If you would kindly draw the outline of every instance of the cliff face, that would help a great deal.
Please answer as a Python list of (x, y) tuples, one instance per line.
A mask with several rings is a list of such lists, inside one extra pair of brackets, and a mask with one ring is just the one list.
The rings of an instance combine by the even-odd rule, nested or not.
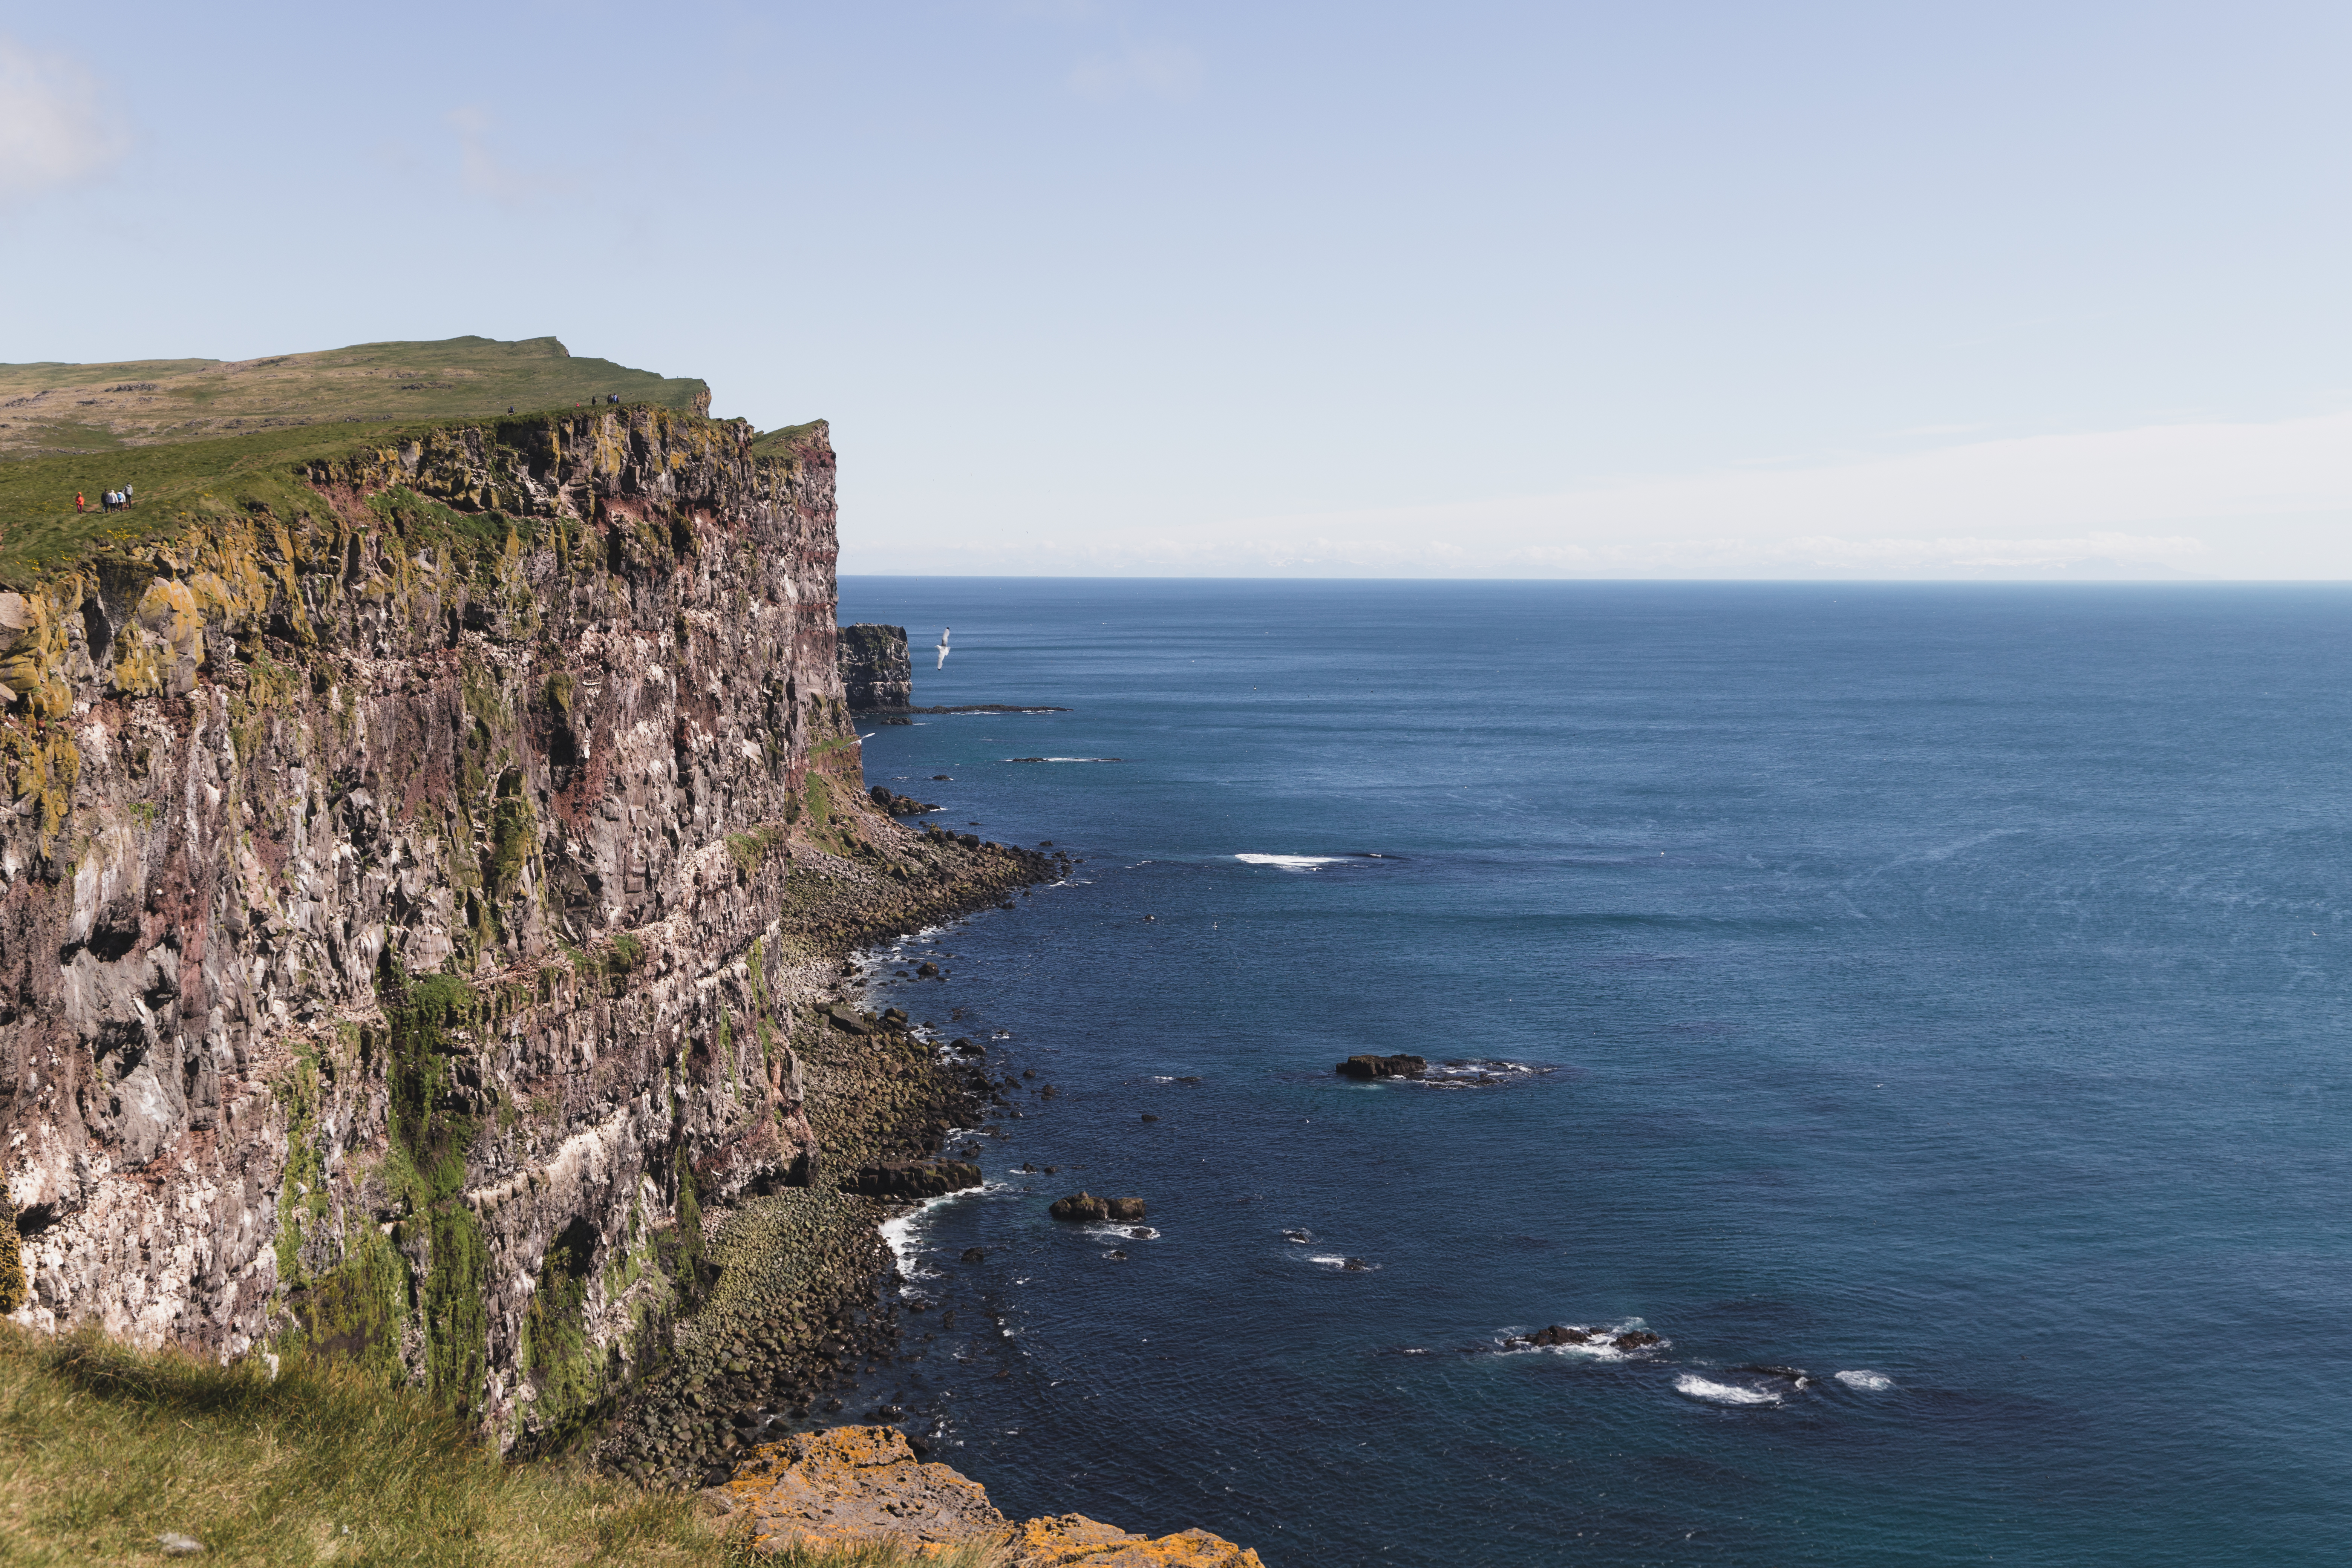
[(839, 669), (848, 706), (855, 710), (903, 710), (911, 706), (911, 670), (905, 630), (900, 626), (872, 624), (857, 624), (839, 628)]
[(744, 428), (654, 408), (456, 426), (306, 466), (288, 510), (194, 521), (163, 542), (119, 542), (0, 602), (0, 750), (15, 806), (0, 808), (0, 1170), (16, 1209), (29, 1292), (13, 1315), (40, 1328), (93, 1317), (119, 1334), (232, 1353), (310, 1346), (429, 1384), (509, 1438), (610, 1406), (704, 1288), (699, 1205), (797, 1182), (829, 1188), (841, 1164), (936, 1142), (955, 1108), (913, 1060), (885, 1059), (814, 1007), (848, 942), (986, 899), (1037, 872), (1015, 852), (915, 837), (867, 811), (835, 652), (833, 455), (820, 424), (781, 457), (753, 456)]

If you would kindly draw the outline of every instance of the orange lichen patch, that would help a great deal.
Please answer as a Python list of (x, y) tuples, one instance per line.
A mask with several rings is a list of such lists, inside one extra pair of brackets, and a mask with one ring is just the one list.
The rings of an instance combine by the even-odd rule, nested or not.
[(959, 1546), (983, 1546), (1010, 1568), (1264, 1568), (1256, 1553), (1197, 1528), (1152, 1539), (1076, 1513), (1010, 1525), (989, 1502), (983, 1488), (945, 1465), (919, 1463), (902, 1434), (894, 1428), (851, 1426), (795, 1437), (757, 1448), (726, 1486), (705, 1494), (723, 1516), (744, 1518), (754, 1551), (772, 1554), (798, 1546), (821, 1548), (886, 1542), (929, 1557)]
[(1074, 1512), (1054, 1518), (1027, 1521), (1016, 1528), (1008, 1543), (1014, 1568), (1263, 1568), (1258, 1554), (1207, 1531), (1195, 1528), (1157, 1538), (1130, 1533)]
[(1007, 1521), (989, 1502), (983, 1488), (944, 1465), (919, 1462), (902, 1434), (890, 1427), (842, 1427), (760, 1447), (713, 1501), (729, 1515), (745, 1514), (754, 1551), (775, 1553), (797, 1545), (829, 1546), (885, 1540), (917, 1548), (955, 1545), (1002, 1535)]

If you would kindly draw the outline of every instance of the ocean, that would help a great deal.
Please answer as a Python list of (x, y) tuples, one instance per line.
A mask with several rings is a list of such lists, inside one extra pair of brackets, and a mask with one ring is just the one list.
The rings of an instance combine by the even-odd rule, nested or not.
[[(1076, 1510), (1154, 1533), (1197, 1524), (1258, 1549), (1271, 1568), (1339, 1564), (2316, 1564), (2352, 1561), (2352, 1370), (2347, 868), (2352, 857), (2352, 591), (2326, 587), (1225, 582), (845, 578), (840, 617), (908, 626), (919, 703), (1054, 703), (1069, 711), (864, 724), (867, 778), (943, 806), (929, 821), (1082, 858), (1066, 882), (875, 954), (876, 1000), (988, 1046), (1012, 1108), (978, 1143), (990, 1184), (902, 1224), (912, 1353), (858, 1402), (895, 1410), (1013, 1516)], [(1147, 1200), (1146, 1233), (1052, 1221), (1047, 1203), (1077, 1190)], [(1446, 1068), (1431, 1082), (1349, 1082), (1332, 1068), (1355, 1053), (1414, 1053)], [(1512, 1345), (1552, 1323), (1662, 1336), (1648, 1348)]]

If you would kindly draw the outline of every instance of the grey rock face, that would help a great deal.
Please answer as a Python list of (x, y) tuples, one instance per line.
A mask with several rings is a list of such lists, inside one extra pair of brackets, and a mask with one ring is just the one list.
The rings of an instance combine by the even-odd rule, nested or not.
[(840, 679), (848, 706), (855, 710), (902, 711), (911, 706), (911, 670), (907, 635), (903, 626), (862, 623), (837, 628)]
[(505, 1439), (606, 1397), (693, 1296), (701, 1204), (823, 1167), (799, 1052), (845, 943), (1024, 873), (1008, 860), (919, 840), (868, 808), (834, 646), (834, 458), (822, 424), (789, 457), (753, 457), (742, 426), (635, 408), (452, 428), (310, 469), (316, 505), (296, 515), (197, 519), (170, 540), (121, 546), (11, 597), (0, 736), (16, 808), (0, 802), (0, 1180), (21, 1214), (28, 1327), (96, 1320), (119, 1335), (225, 1355), (320, 1345), (445, 1391)]

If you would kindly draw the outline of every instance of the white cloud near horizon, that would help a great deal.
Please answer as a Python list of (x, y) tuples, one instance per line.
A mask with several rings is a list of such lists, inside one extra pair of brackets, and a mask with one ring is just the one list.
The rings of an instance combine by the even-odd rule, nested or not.
[(129, 150), (131, 139), (126, 130), (110, 121), (98, 79), (74, 58), (61, 54), (38, 52), (0, 34), (0, 201), (78, 184), (103, 174)]
[(1619, 480), (1549, 494), (1391, 508), (1241, 517), (1192, 526), (1121, 528), (1068, 537), (941, 541), (925, 552), (932, 570), (1105, 574), (1534, 577), (2076, 577), (2352, 578), (2352, 411), (2268, 423), (2199, 423), (1970, 442), (1896, 456)]

